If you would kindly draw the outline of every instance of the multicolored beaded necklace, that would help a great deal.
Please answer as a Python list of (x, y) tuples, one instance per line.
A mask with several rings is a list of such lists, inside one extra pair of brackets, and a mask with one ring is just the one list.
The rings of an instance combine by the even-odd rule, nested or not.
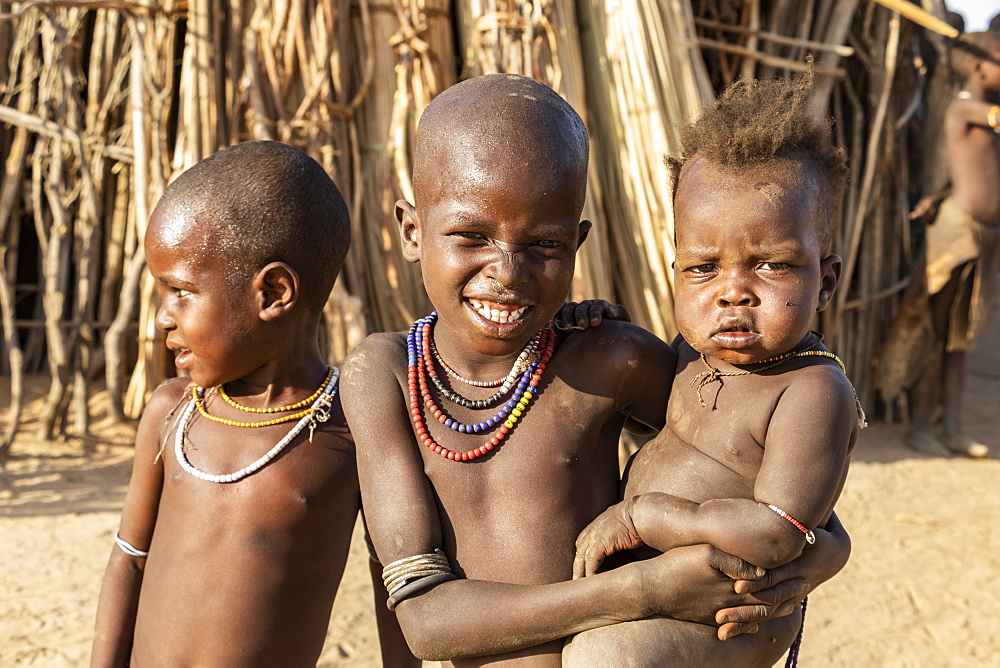
[[(481, 409), (490, 407), (506, 395), (515, 384), (519, 375), (523, 376), (532, 363), (530, 359), (537, 359), (537, 352), (542, 344), (543, 330), (538, 333), (524, 348), (507, 376), (497, 381), (470, 381), (451, 370), (437, 352), (428, 324), (421, 333), (423, 342), (421, 353), (427, 374), (442, 396), (452, 402), (468, 408)], [(440, 379), (432, 364), (436, 360), (450, 377), (478, 387), (494, 387), (500, 384), (500, 389), (490, 397), (480, 400), (469, 399), (446, 387)]]
[[(433, 335), (433, 325), (437, 318), (437, 311), (416, 321), (411, 327), (407, 336), (409, 405), (411, 418), (417, 438), (427, 447), (444, 458), (455, 461), (472, 461), (497, 447), (525, 413), (554, 351), (556, 335), (552, 328), (546, 327), (524, 349), (533, 351), (523, 358), (528, 364), (521, 374), (511, 398), (502, 404), (496, 414), (482, 422), (465, 424), (448, 416), (434, 401), (427, 381), (429, 377), (447, 399), (454, 401), (443, 390), (439, 380), (435, 383), (436, 372), (433, 367), (434, 356), (431, 350)], [(430, 415), (449, 428), (460, 433), (481, 433), (500, 425), (497, 431), (483, 446), (466, 452), (455, 452), (436, 443), (429, 433), (424, 420), (422, 405)], [(453, 395), (466, 401), (462, 405), (473, 408), (484, 408), (507, 392), (497, 394), (487, 400), (473, 401), (449, 391)], [(515, 369), (521, 365), (516, 361)]]

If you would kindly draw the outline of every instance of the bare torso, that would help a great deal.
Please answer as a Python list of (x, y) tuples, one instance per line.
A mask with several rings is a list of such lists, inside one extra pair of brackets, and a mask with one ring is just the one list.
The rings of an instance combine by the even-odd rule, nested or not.
[[(354, 448), (337, 399), (330, 419), (309, 443), (307, 430), (260, 471), (232, 485), (201, 481), (181, 469), (173, 452), (173, 431), (169, 433), (163, 455), (163, 488), (140, 594), (132, 657), (133, 665), (275, 666), (314, 666), (321, 651), (336, 590), (342, 575), (360, 502)], [(290, 430), (288, 424), (258, 429), (240, 429), (194, 418), (189, 431), (188, 459), (205, 472), (234, 472), (262, 454)]]
[(988, 127), (967, 123), (962, 112), (963, 99), (952, 104), (945, 117), (945, 131), (952, 185), (952, 198), (965, 212), (981, 223), (993, 225), (1000, 224), (1000, 136)]
[[(618, 436), (628, 416), (621, 410), (623, 394), (615, 369), (626, 368), (629, 363), (621, 337), (622, 327), (639, 330), (623, 323), (607, 323), (600, 329), (572, 333), (560, 343), (539, 387), (542, 391), (499, 449), (471, 464), (448, 461), (421, 446), (420, 450), (425, 472), (434, 489), (440, 516), (443, 546), (458, 574), (466, 578), (518, 584), (547, 584), (571, 579), (577, 534), (595, 517), (619, 499)], [(510, 654), (455, 661), (452, 665), (560, 666), (562, 639)], [(432, 424), (432, 435), (444, 446), (460, 452), (477, 448), (487, 439), (482, 435), (461, 434)], [(448, 403), (447, 413), (458, 420), (483, 419), (482, 413)], [(493, 391), (462, 387), (463, 395), (475, 399), (487, 396)], [(382, 345), (406, 347), (402, 334)], [(468, 624), (482, 625), (487, 633), (490, 619), (469, 619)], [(397, 370), (398, 381), (405, 387), (405, 368)], [(663, 377), (662, 368), (648, 371)]]

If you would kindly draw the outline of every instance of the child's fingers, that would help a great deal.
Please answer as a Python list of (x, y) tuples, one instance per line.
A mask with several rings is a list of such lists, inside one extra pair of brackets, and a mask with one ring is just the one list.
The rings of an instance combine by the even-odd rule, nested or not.
[(747, 598), (747, 604), (720, 610), (716, 613), (715, 620), (717, 624), (756, 622), (789, 615), (809, 592), (809, 584), (803, 579), (791, 579), (783, 582)]
[(574, 561), (573, 570), (573, 578), (577, 579), (584, 577), (590, 576), (598, 572), (605, 556), (603, 552), (596, 550), (591, 546), (587, 546), (582, 549), (578, 548)]
[(573, 568), (573, 574), (572, 579), (579, 579), (585, 576), (585, 571), (584, 560), (581, 554), (577, 553), (574, 559)]
[(709, 564), (714, 568), (734, 580), (757, 580), (763, 577), (767, 571), (735, 556), (716, 549), (711, 552), (709, 559)]
[(628, 310), (624, 305), (616, 304), (611, 304), (607, 311), (607, 318), (610, 320), (615, 320), (627, 322), (632, 322), (630, 314)]
[(586, 300), (578, 305), (575, 310), (573, 322), (579, 327), (584, 328), (591, 326), (599, 326), (603, 320), (604, 309), (602, 300)]
[(742, 634), (751, 634), (759, 632), (759, 623), (754, 622), (752, 623), (727, 623), (720, 626), (717, 631), (717, 635), (720, 640), (724, 641)]

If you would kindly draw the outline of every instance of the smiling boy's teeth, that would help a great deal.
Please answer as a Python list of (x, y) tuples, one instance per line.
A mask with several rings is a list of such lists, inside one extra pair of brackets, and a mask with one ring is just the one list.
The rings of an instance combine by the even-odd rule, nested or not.
[(527, 307), (521, 307), (511, 311), (498, 309), (492, 309), (483, 303), (474, 299), (470, 299), (469, 302), (478, 313), (485, 318), (491, 321), (499, 323), (508, 323), (517, 321), (525, 311)]

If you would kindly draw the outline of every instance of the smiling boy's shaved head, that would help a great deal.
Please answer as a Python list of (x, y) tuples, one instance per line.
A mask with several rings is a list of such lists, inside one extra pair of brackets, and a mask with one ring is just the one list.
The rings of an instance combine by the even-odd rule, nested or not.
[(536, 167), (539, 181), (552, 184), (553, 188), (565, 189), (567, 180), (576, 184), (578, 207), (582, 211), (585, 194), (589, 144), (587, 132), (582, 120), (569, 104), (550, 88), (535, 80), (514, 74), (490, 74), (466, 80), (444, 91), (427, 106), (420, 120), (413, 176), (416, 204), (420, 206), (422, 197), (432, 189), (444, 186), (460, 187), (463, 182), (481, 180), (502, 169), (532, 165)]

